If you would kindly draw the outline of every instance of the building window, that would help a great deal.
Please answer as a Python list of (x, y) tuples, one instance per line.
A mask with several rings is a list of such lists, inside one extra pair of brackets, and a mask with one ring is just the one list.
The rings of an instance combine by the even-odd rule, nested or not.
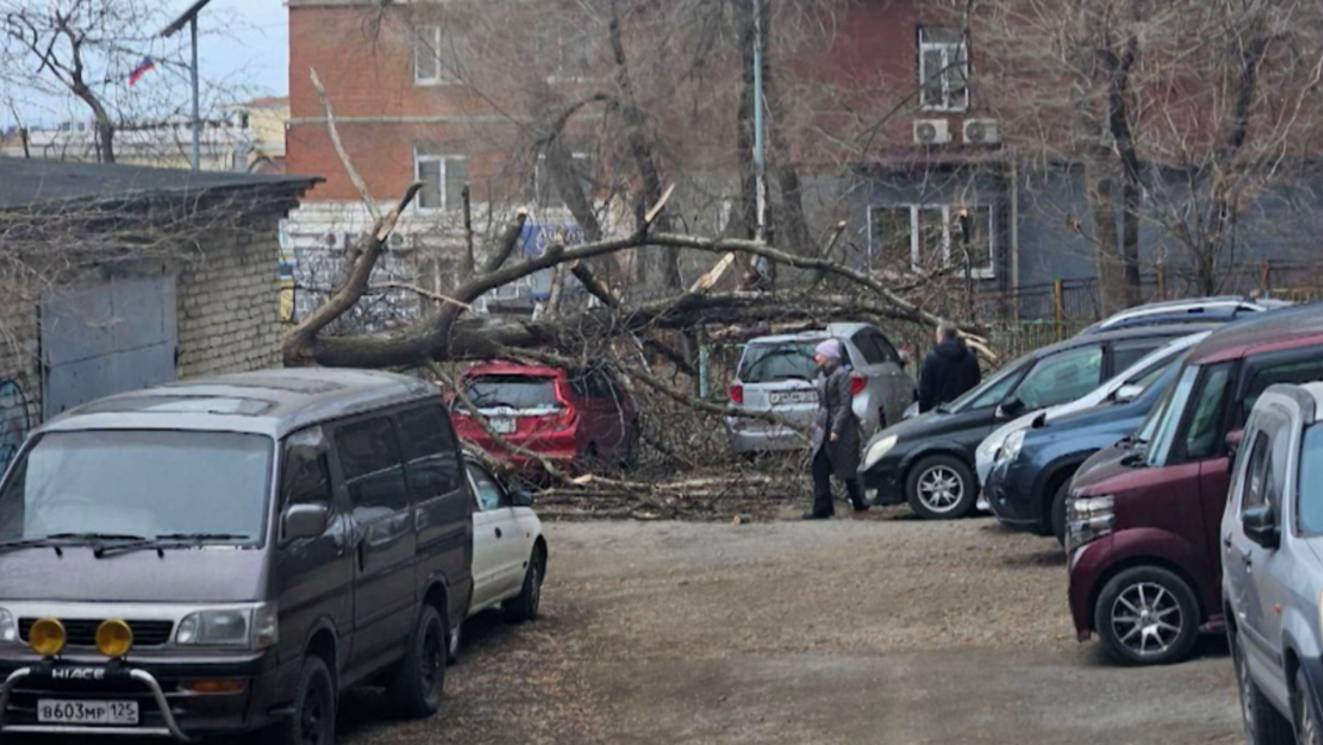
[(918, 30), (919, 46), (919, 84), (921, 91), (921, 109), (928, 111), (964, 112), (969, 108), (968, 76), (969, 72), (968, 50), (965, 36), (960, 28), (920, 26)]
[[(534, 173), (533, 188), (533, 200), (536, 206), (545, 208), (564, 206), (564, 199), (553, 183), (549, 172), (545, 153), (539, 153)], [(584, 152), (573, 152), (571, 155), (574, 174), (589, 202), (593, 201), (596, 190), (595, 173), (596, 164), (591, 155)]]
[(444, 63), (444, 46), (446, 39), (440, 26), (427, 25), (418, 27), (415, 31), (414, 48), (414, 80), (416, 85), (436, 85), (454, 82), (454, 76)]
[(947, 269), (962, 273), (967, 267), (972, 277), (987, 279), (995, 276), (995, 210), (987, 205), (877, 205), (869, 207), (869, 257), (872, 264), (883, 268), (908, 266), (910, 270), (930, 273)]
[(415, 178), (423, 184), (417, 195), (416, 202), (419, 209), (433, 210), (456, 209), (462, 204), (461, 191), (469, 180), (469, 159), (466, 155), (440, 154), (424, 149), (415, 149)]

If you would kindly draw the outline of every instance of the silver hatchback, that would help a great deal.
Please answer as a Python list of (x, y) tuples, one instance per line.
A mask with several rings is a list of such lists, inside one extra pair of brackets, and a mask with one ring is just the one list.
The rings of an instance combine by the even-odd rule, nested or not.
[[(915, 399), (915, 381), (903, 368), (900, 356), (885, 335), (875, 326), (859, 323), (834, 323), (823, 329), (792, 334), (757, 337), (747, 342), (737, 368), (736, 378), (730, 386), (730, 406), (735, 409), (774, 413), (805, 428), (811, 425), (818, 399), (813, 379), (818, 375), (813, 359), (813, 349), (819, 342), (834, 338), (841, 342), (844, 360), (853, 378), (853, 409), (860, 421), (864, 438), (902, 419), (903, 412)], [(738, 453), (799, 449), (807, 447), (808, 440), (790, 427), (753, 418), (729, 415), (724, 420), (731, 448)]]

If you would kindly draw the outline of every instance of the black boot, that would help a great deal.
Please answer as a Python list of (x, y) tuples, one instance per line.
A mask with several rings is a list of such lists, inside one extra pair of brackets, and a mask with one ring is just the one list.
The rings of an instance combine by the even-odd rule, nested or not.
[(823, 520), (830, 519), (834, 515), (831, 513), (820, 513), (812, 511), (810, 511), (803, 513), (802, 520)]

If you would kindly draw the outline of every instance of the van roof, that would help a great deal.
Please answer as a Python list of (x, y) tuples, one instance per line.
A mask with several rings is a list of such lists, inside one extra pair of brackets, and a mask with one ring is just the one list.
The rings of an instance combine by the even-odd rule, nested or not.
[(1193, 364), (1204, 364), (1240, 358), (1256, 354), (1323, 343), (1323, 305), (1316, 303), (1257, 313), (1219, 329), (1192, 350), (1189, 359)]
[(324, 368), (293, 368), (266, 370), (198, 378), (110, 396), (80, 406), (46, 423), (38, 432), (101, 429), (159, 429), (234, 431), (268, 435), (277, 438), (310, 424), (415, 400), (439, 397), (439, 391), (433, 384), (406, 376), (377, 371)]

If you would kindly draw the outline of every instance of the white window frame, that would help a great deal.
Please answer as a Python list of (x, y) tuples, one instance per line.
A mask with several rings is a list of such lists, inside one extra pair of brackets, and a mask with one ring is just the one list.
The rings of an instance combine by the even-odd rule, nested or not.
[[(424, 25), (416, 28), (414, 37), (412, 41), (410, 63), (413, 69), (413, 77), (415, 86), (430, 86), (449, 85), (456, 82), (455, 78), (446, 70), (442, 60), (442, 27), (438, 25)], [(430, 43), (432, 56), (435, 64), (436, 75), (424, 78), (420, 73), (418, 65), (418, 58), (420, 47), (424, 42), (424, 36), (431, 36)]]
[(991, 279), (996, 277), (997, 235), (996, 228), (996, 209), (994, 205), (986, 203), (954, 204), (922, 203), (880, 203), (867, 206), (867, 217), (868, 254), (871, 261), (875, 253), (875, 238), (873, 234), (873, 210), (883, 210), (908, 209), (910, 220), (910, 268), (914, 271), (923, 271), (919, 227), (919, 214), (922, 209), (941, 209), (943, 218), (942, 247), (942, 262), (950, 266), (953, 235), (953, 215), (963, 208), (971, 210), (988, 209), (988, 263), (981, 267), (970, 267), (970, 276), (979, 279)]
[(435, 162), (440, 164), (439, 184), (440, 206), (423, 207), (420, 200), (415, 200), (415, 209), (421, 212), (441, 212), (452, 208), (450, 197), (446, 188), (448, 165), (448, 161), (470, 161), (469, 156), (457, 154), (444, 154), (422, 153), (421, 154), (415, 146), (413, 172), (415, 180), (422, 181), (421, 170), (421, 164)]
[[(959, 113), (968, 111), (970, 106), (970, 61), (967, 36), (963, 36), (959, 42), (925, 40), (925, 33), (930, 27), (920, 26), (918, 30), (919, 48), (918, 60), (920, 109), (923, 111)], [(937, 51), (941, 53), (942, 65), (939, 69), (943, 103), (939, 104), (924, 103), (924, 92), (931, 73), (926, 69), (925, 60), (928, 51)], [(958, 53), (962, 48), (964, 52), (964, 61), (963, 72), (965, 83), (962, 102), (953, 102), (946, 70), (952, 65), (951, 57)]]

